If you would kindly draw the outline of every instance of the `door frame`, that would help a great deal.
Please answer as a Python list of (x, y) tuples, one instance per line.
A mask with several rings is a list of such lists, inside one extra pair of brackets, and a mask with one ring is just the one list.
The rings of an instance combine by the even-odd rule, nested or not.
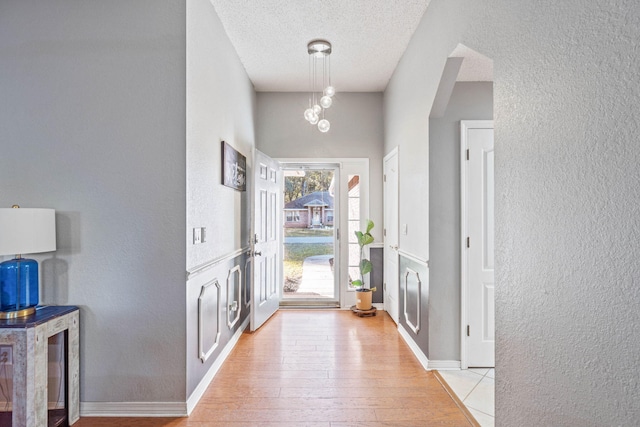
[[(340, 304), (340, 279), (339, 275), (335, 273), (340, 271), (340, 263), (341, 251), (339, 238), (339, 227), (341, 215), (341, 189), (338, 184), (334, 190), (334, 229), (333, 234), (334, 252), (334, 299), (284, 299), (284, 293), (281, 289), (281, 299), (280, 303), (281, 307), (286, 306), (323, 306)], [(341, 176), (341, 163), (334, 161), (321, 162), (317, 161), (294, 161), (290, 159), (278, 159), (282, 171), (299, 169), (308, 170), (333, 170), (335, 182), (340, 182)], [(280, 231), (284, 235), (284, 227), (285, 217), (282, 213), (279, 225)], [(279, 261), (282, 267), (284, 261), (284, 252), (282, 249)], [(282, 287), (284, 284), (284, 268), (281, 267), (282, 275), (280, 282)], [(284, 193), (284, 187), (285, 179), (284, 174), (281, 183), (281, 193)], [(280, 211), (284, 213), (284, 196), (282, 200)], [(284, 236), (282, 241), (284, 244)]]
[[(361, 191), (360, 208), (360, 215), (362, 221), (370, 217), (369, 190), (369, 158), (343, 158), (276, 158), (280, 163), (331, 164), (336, 164), (340, 165), (339, 169), (340, 177), (339, 189), (340, 193), (339, 197), (344, 198), (348, 193), (347, 182), (346, 178), (351, 174), (356, 174), (360, 176)], [(335, 261), (334, 267), (339, 273), (339, 304), (342, 309), (348, 308), (355, 304), (355, 291), (348, 289), (348, 215), (347, 211), (348, 207), (348, 203), (340, 203), (340, 210), (336, 230), (340, 254)]]
[(468, 193), (467, 182), (468, 174), (467, 149), (469, 148), (467, 136), (467, 130), (471, 128), (489, 128), (494, 129), (494, 124), (493, 120), (460, 120), (460, 231), (461, 229), (460, 240), (461, 262), (460, 269), (461, 273), (460, 332), (460, 347), (461, 369), (468, 369), (468, 359), (467, 355), (468, 349), (466, 338), (469, 306), (468, 302), (469, 288), (468, 253), (466, 245), (466, 241), (468, 234), (468, 208), (467, 203)]

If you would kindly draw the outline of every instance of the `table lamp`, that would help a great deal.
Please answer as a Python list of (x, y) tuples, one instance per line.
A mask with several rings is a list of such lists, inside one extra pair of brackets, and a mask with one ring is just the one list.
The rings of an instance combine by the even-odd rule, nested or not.
[(35, 260), (22, 258), (22, 254), (49, 252), (56, 251), (55, 209), (20, 208), (16, 204), (11, 208), (0, 208), (0, 255), (15, 255), (14, 259), (0, 263), (0, 319), (7, 319), (27, 316), (34, 313), (39, 301), (38, 264)]

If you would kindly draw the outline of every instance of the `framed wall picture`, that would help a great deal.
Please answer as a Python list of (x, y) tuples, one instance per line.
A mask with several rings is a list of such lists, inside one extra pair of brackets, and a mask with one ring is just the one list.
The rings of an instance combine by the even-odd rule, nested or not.
[(246, 157), (240, 153), (223, 140), (222, 143), (222, 184), (240, 191), (246, 191)]

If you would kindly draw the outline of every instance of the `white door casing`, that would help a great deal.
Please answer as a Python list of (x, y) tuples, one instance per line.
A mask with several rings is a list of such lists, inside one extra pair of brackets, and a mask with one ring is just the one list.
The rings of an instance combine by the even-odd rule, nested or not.
[[(294, 163), (315, 163), (336, 164), (340, 165), (339, 170), (340, 178), (335, 181), (340, 184), (336, 186), (336, 198), (346, 202), (346, 198), (348, 194), (348, 186), (349, 176), (357, 174), (360, 178), (360, 216), (364, 219), (369, 218), (369, 158), (279, 158), (279, 162)], [(340, 202), (340, 213), (338, 222), (334, 222), (334, 226), (338, 227), (338, 244), (340, 251), (340, 256), (335, 261), (334, 267), (339, 281), (340, 297), (340, 307), (349, 308), (355, 304), (355, 293), (349, 286), (348, 256), (349, 252), (348, 247), (348, 208), (349, 204)]]
[(280, 217), (282, 211), (281, 196), (282, 192), (281, 183), (282, 174), (279, 163), (255, 149), (254, 154), (253, 191), (252, 252), (253, 260), (253, 279), (251, 301), (250, 330), (254, 331), (264, 324), (279, 308), (281, 288), (279, 284), (282, 276), (280, 259), (282, 232)]
[(384, 264), (383, 268), (384, 304), (385, 309), (393, 320), (398, 324), (399, 318), (399, 263), (398, 259), (399, 231), (399, 198), (398, 149), (396, 146), (384, 159), (384, 184), (383, 188), (384, 194)]
[(461, 235), (462, 255), (461, 277), (462, 281), (461, 294), (461, 324), (462, 328), (461, 353), (461, 367), (493, 367), (495, 363), (495, 320), (494, 297), (494, 144), (493, 121), (461, 121)]

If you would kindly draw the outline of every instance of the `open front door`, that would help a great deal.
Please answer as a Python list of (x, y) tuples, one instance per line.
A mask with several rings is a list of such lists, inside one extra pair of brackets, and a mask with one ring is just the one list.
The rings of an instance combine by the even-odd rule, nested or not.
[(280, 215), (282, 210), (280, 199), (282, 191), (281, 186), (281, 173), (279, 163), (256, 149), (254, 153), (253, 206), (253, 225), (252, 254), (254, 261), (250, 325), (251, 331), (255, 331), (271, 317), (279, 307), (281, 286), (279, 285), (281, 278), (279, 255), (281, 250), (281, 240)]

